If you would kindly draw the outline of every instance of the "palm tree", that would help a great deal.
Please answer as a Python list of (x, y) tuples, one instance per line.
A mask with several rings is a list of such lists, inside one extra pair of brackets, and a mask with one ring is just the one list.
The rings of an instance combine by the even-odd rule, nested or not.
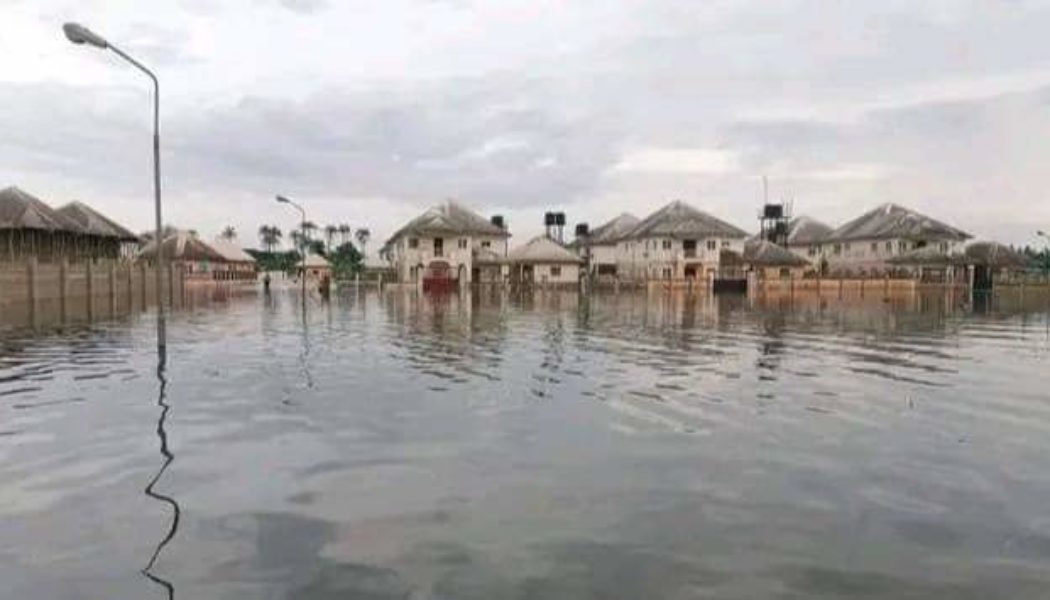
[(232, 241), (236, 239), (237, 233), (234, 227), (228, 225), (221, 231), (220, 238), (227, 241)]
[(318, 226), (314, 222), (310, 221), (306, 221), (301, 224), (303, 234), (306, 240), (313, 240), (313, 234), (318, 230)]
[(327, 253), (331, 254), (333, 242), (339, 230), (337, 226), (329, 224), (330, 225), (325, 226), (324, 231), (326, 243), (326, 249)]
[(274, 247), (278, 245), (283, 235), (280, 229), (275, 226), (264, 225), (259, 228), (259, 236), (262, 244), (268, 253), (273, 253)]
[(349, 224), (343, 223), (338, 226), (338, 230), (341, 237), (341, 243), (345, 244), (349, 239), (352, 230)]
[(293, 248), (302, 253), (305, 249), (307, 239), (301, 230), (293, 230), (290, 235), (293, 246)]
[(365, 256), (365, 249), (366, 245), (370, 238), (370, 230), (367, 228), (358, 228), (355, 235), (358, 242), (361, 248), (361, 253), (362, 257)]

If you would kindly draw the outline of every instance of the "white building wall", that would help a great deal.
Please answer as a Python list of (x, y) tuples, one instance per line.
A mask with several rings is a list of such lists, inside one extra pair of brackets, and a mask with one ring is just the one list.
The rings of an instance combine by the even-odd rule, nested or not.
[(686, 265), (694, 265), (705, 270), (715, 269), (719, 266), (721, 250), (727, 249), (742, 253), (745, 240), (717, 237), (696, 239), (696, 249), (688, 254), (684, 248), (684, 240), (680, 239), (654, 237), (621, 241), (617, 246), (616, 259), (621, 277), (633, 279), (684, 279)]
[(580, 266), (576, 264), (568, 263), (551, 264), (537, 263), (533, 265), (533, 281), (538, 284), (575, 284), (579, 283)]

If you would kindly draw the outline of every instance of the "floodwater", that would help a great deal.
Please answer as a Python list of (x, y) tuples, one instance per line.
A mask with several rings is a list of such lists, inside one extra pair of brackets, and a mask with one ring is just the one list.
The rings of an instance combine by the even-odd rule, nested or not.
[(964, 599), (1050, 597), (1050, 321), (1046, 298), (998, 298), (971, 303), (943, 296), (882, 300), (802, 297), (756, 300), (675, 294), (481, 294), (432, 298), (409, 292), (346, 292), (325, 303), (311, 297), (304, 312), (294, 291), (265, 296), (249, 291), (189, 304), (171, 317), (167, 368), (157, 371), (153, 316), (144, 312), (96, 323), (0, 331), (0, 598), (419, 599), (865, 598)]

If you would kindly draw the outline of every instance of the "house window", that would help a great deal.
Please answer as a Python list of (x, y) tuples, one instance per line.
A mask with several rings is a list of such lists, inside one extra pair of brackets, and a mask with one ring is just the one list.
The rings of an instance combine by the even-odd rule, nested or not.
[(418, 248), (418, 244), (419, 240), (416, 238), (409, 238), (408, 242), (408, 246), (410, 249), (414, 249)]
[(871, 250), (872, 254), (877, 254), (878, 252), (878, 246), (877, 242), (873, 242), (872, 244), (871, 242)]
[(730, 246), (730, 241), (728, 240), (723, 240), (721, 245), (722, 245), (723, 248), (726, 248)]
[(885, 249), (887, 253), (892, 254), (893, 250), (893, 246), (892, 241), (889, 241), (885, 243)]
[(841, 255), (842, 253), (842, 245), (840, 244), (834, 244), (833, 249), (833, 254), (837, 256)]
[(664, 268), (663, 271), (663, 278), (665, 279), (669, 279), (671, 278), (671, 274), (672, 272), (670, 268)]
[(468, 244), (467, 245), (467, 240), (464, 238), (462, 238), (458, 240), (458, 248), (461, 249), (466, 249)]
[(715, 240), (708, 240), (706, 243), (707, 250), (712, 251), (716, 250), (717, 248), (717, 241)]
[(817, 252), (817, 250), (816, 246), (810, 246), (807, 252), (808, 256), (816, 256)]
[(491, 242), (487, 240), (483, 241), (480, 244), (482, 248), (490, 248), (491, 244)]
[(791, 272), (789, 268), (781, 268), (779, 272), (779, 274), (780, 278), (784, 278), (784, 279), (792, 277), (791, 276)]
[(940, 245), (940, 249), (942, 253), (946, 253), (947, 252), (949, 248), (949, 244), (946, 242), (941, 242)]
[(551, 266), (550, 269), (550, 276), (553, 277), (560, 277), (561, 275), (561, 267), (559, 266)]
[(907, 242), (903, 241), (900, 241), (898, 245), (899, 247), (899, 251), (902, 253), (907, 252), (908, 248), (907, 246)]
[(662, 245), (662, 249), (665, 250), (670, 250), (672, 246), (672, 244), (671, 240), (663, 240)]
[(443, 257), (443, 238), (434, 238), (433, 243), (433, 252), (435, 257)]

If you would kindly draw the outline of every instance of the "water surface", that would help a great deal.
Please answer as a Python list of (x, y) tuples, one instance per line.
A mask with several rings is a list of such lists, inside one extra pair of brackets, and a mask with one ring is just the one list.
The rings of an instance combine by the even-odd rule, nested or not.
[(1046, 598), (1050, 592), (1050, 319), (1045, 298), (1001, 298), (971, 304), (946, 296), (894, 299), (784, 298), (764, 301), (676, 294), (477, 294), (436, 298), (401, 292), (342, 294), (325, 304), (312, 297), (304, 313), (295, 293), (243, 294), (193, 304), (172, 316), (167, 368), (158, 373), (152, 315), (138, 314), (103, 322), (34, 330), (9, 328), (0, 334), (0, 598), (407, 598), (416, 599), (699, 598)]

